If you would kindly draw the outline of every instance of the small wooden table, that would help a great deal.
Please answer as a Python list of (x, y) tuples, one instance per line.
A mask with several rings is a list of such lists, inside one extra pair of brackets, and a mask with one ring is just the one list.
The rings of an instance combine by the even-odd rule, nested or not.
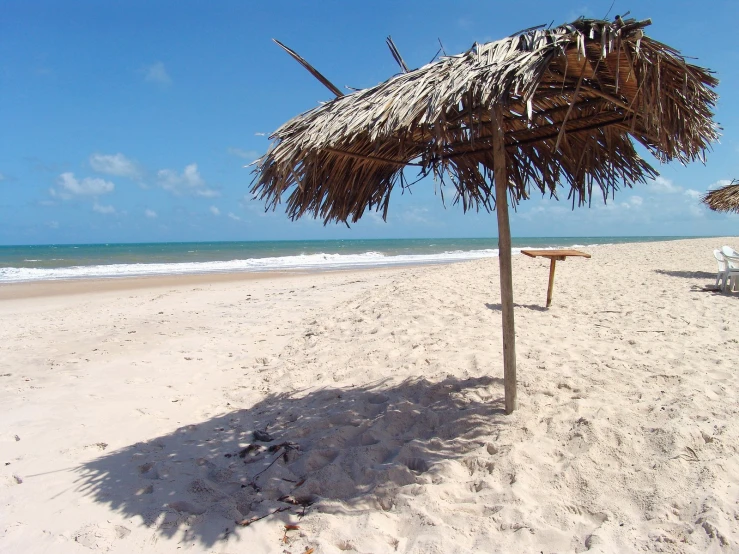
[(591, 258), (591, 255), (580, 251), (569, 249), (561, 249), (559, 250), (521, 250), (521, 253), (530, 257), (535, 257), (539, 256), (549, 258), (550, 260), (550, 269), (546, 307), (548, 308), (551, 304), (555, 271), (556, 261), (565, 261), (567, 257), (580, 257)]

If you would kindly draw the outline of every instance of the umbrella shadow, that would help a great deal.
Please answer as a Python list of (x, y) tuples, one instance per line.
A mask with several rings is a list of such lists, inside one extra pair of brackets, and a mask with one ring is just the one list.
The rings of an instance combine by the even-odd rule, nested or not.
[[(548, 308), (544, 306), (531, 304), (520, 304), (514, 303), (514, 308), (520, 308), (532, 310), (537, 311), (544, 312), (548, 311)], [(501, 311), (503, 306), (499, 303), (493, 304), (489, 303), (485, 303), (485, 306), (489, 309), (495, 311)]]
[(143, 525), (164, 536), (200, 543), (210, 547), (220, 541), (239, 540), (241, 524), (266, 517), (283, 518), (286, 523), (291, 514), (304, 514), (306, 510), (337, 511), (369, 506), (383, 511), (392, 508), (396, 494), (404, 486), (428, 483), (449, 461), (460, 460), (473, 451), (492, 447), (484, 443), (505, 421), (501, 379), (484, 377), (464, 380), (449, 378), (436, 382), (418, 378), (393, 385), (382, 382), (362, 387), (326, 388), (306, 393), (270, 395), (252, 407), (183, 427), (170, 434), (123, 448), (78, 467), (77, 490), (129, 518), (139, 517)]
[(723, 291), (718, 286), (710, 285), (705, 287), (692, 286), (690, 290), (693, 292), (712, 293), (713, 295), (720, 296), (728, 298), (734, 298), (739, 299), (739, 291), (733, 291), (729, 290)]
[(675, 277), (695, 279), (716, 279), (716, 273), (712, 273), (703, 271), (686, 271), (666, 270), (658, 269), (654, 271), (659, 274)]
[[(709, 279), (714, 282), (716, 278), (716, 273), (713, 273), (701, 271), (683, 271), (661, 270), (655, 270), (656, 273), (673, 277), (696, 279)], [(716, 285), (712, 283), (701, 288), (695, 285), (691, 287), (691, 291), (696, 292), (707, 292), (728, 297), (739, 298), (739, 295), (733, 291), (723, 291)]]

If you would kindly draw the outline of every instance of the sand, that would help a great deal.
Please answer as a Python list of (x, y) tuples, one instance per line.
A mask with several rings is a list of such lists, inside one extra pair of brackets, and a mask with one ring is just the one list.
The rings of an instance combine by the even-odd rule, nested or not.
[(390, 552), (739, 552), (739, 377), (739, 294), (704, 291), (716, 280), (712, 248), (739, 243), (738, 237), (585, 247), (593, 258), (558, 262), (553, 305), (544, 309), (549, 262), (515, 255), (513, 264), (520, 409), (504, 416), (499, 293), (497, 259), (442, 266), (295, 275), (176, 278), (0, 286), (0, 552), (116, 553), (147, 552), (289, 553)]

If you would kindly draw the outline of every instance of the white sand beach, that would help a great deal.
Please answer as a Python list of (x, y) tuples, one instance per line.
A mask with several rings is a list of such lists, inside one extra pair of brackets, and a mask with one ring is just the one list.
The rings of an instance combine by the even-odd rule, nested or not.
[(739, 237), (584, 247), (593, 258), (558, 262), (552, 308), (545, 309), (548, 261), (516, 255), (513, 262), (519, 407), (510, 417), (503, 413), (501, 314), (497, 258), (442, 266), (311, 274), (206, 276), (5, 285), (0, 294), (0, 552), (15, 553), (318, 553), (627, 552), (739, 552), (739, 293), (705, 292), (717, 273), (711, 250), (727, 243), (739, 249)]

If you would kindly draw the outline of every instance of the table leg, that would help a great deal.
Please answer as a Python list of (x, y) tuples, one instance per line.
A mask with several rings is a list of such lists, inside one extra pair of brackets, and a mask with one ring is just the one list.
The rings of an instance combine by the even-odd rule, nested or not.
[(555, 274), (556, 260), (555, 258), (551, 258), (550, 265), (549, 281), (548, 286), (546, 308), (550, 307), (552, 299), (554, 279)]

